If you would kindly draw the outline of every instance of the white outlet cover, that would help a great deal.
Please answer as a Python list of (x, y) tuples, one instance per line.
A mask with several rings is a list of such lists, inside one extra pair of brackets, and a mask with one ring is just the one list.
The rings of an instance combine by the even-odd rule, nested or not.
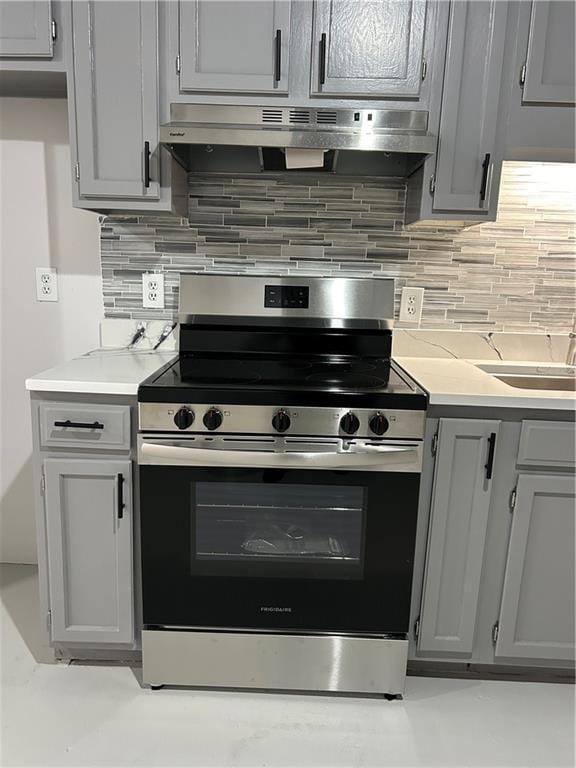
[(144, 273), (142, 276), (142, 288), (143, 308), (163, 309), (165, 307), (164, 292), (164, 277), (163, 273)]
[(399, 317), (399, 321), (416, 325), (420, 324), (424, 295), (424, 289), (417, 287), (404, 287), (402, 290)]
[(36, 267), (36, 297), (37, 301), (46, 302), (58, 302), (58, 292), (57, 269), (49, 267)]

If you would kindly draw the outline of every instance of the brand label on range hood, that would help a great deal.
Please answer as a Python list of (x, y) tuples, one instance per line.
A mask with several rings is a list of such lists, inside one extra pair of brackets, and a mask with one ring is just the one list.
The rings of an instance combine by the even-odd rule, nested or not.
[(261, 612), (282, 613), (291, 613), (293, 608), (289, 607), (269, 606), (261, 606), (260, 609)]

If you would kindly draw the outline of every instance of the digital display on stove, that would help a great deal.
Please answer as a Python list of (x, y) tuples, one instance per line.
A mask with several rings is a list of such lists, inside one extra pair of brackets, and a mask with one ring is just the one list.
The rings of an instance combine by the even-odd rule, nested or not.
[(264, 306), (267, 308), (286, 308), (305, 309), (309, 308), (309, 286), (265, 285), (265, 291)]

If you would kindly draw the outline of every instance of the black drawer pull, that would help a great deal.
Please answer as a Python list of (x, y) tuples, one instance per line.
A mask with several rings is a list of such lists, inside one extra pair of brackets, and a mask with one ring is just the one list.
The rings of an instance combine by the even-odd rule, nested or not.
[(484, 202), (486, 198), (487, 186), (488, 173), (490, 164), (490, 153), (486, 153), (484, 160), (482, 164), (482, 178), (480, 192), (480, 201)]
[(276, 32), (275, 41), (275, 71), (274, 78), (277, 83), (281, 80), (281, 31), (279, 28)]
[(95, 429), (100, 430), (104, 429), (104, 424), (97, 421), (91, 423), (81, 422), (74, 422), (70, 420), (64, 421), (55, 421), (54, 424), (55, 427), (73, 428), (80, 429)]
[(325, 83), (326, 75), (326, 44), (327, 38), (326, 33), (322, 33), (321, 36), (319, 46), (319, 75), (320, 85), (323, 85)]
[(150, 145), (149, 141), (144, 141), (144, 184), (145, 188), (149, 188), (151, 180), (150, 175)]
[(123, 474), (119, 473), (117, 476), (117, 515), (118, 519), (122, 519), (125, 506), (124, 499), (124, 481)]
[(486, 479), (492, 479), (494, 459), (496, 437), (496, 433), (491, 433), (488, 439), (488, 457), (487, 462), (485, 466), (486, 472)]

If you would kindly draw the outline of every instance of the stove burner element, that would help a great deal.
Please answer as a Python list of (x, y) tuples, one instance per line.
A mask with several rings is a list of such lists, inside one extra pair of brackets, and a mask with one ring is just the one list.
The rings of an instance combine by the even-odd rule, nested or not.
[(308, 376), (306, 380), (315, 383), (326, 386), (330, 388), (337, 388), (342, 390), (367, 389), (372, 389), (385, 388), (387, 383), (384, 379), (375, 376), (348, 374), (340, 375), (336, 372), (333, 374), (315, 374)]

